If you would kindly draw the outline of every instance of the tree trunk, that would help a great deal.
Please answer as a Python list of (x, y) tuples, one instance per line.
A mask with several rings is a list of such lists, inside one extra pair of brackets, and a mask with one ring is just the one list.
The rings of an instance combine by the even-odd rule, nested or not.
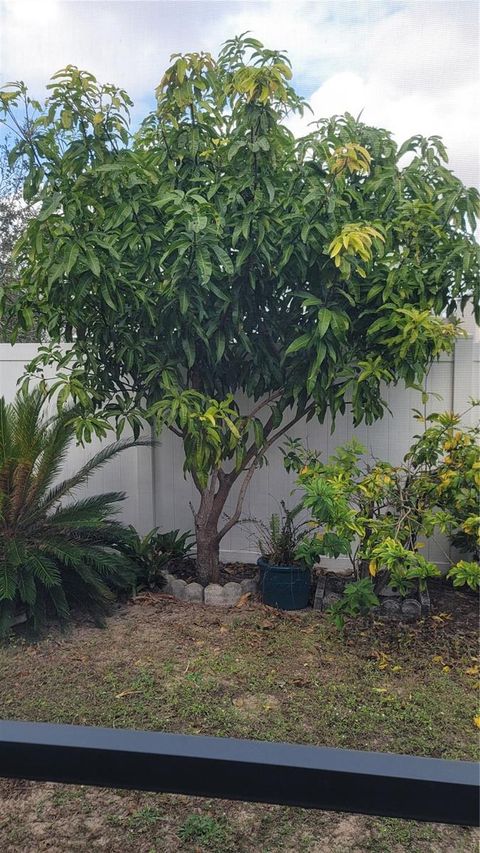
[(204, 489), (200, 489), (200, 504), (198, 510), (194, 513), (195, 521), (196, 547), (196, 559), (199, 578), (203, 582), (219, 582), (219, 547), (222, 535), (218, 528), (220, 518), (224, 508), (226, 500), (237, 475), (228, 475), (221, 471), (213, 474), (209, 485)]
[(201, 581), (205, 583), (217, 583), (219, 579), (219, 547), (220, 541), (218, 535), (216, 523), (207, 522), (199, 526), (196, 522), (196, 558), (198, 574)]

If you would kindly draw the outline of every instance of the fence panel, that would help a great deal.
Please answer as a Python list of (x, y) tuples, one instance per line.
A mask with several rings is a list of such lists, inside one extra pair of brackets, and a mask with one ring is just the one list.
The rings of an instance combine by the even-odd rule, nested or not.
[[(91, 477), (86, 490), (90, 494), (110, 490), (126, 491), (128, 497), (122, 508), (122, 518), (144, 532), (157, 525), (164, 530), (175, 528), (183, 530), (191, 529), (193, 525), (190, 503), (197, 504), (198, 496), (191, 478), (183, 475), (183, 449), (179, 439), (164, 429), (158, 447), (131, 449)], [(319, 449), (325, 459), (337, 447), (353, 436), (365, 445), (368, 453), (395, 463), (400, 462), (419, 426), (413, 417), (412, 408), (422, 408), (420, 393), (400, 386), (385, 391), (392, 412), (368, 428), (364, 425), (354, 429), (350, 415), (337, 418), (333, 434), (329, 416), (323, 425), (314, 419), (307, 424), (301, 421), (291, 432), (292, 436), (301, 438), (309, 447)], [(480, 397), (480, 344), (478, 328), (470, 324), (468, 338), (457, 343), (453, 357), (445, 357), (431, 368), (426, 389), (441, 395), (441, 401), (432, 398), (431, 407), (465, 411), (469, 397)], [(279, 446), (270, 449), (268, 456), (269, 464), (255, 473), (245, 502), (243, 517), (266, 521), (278, 508), (280, 499), (293, 501), (294, 476), (285, 472)], [(0, 394), (13, 399), (17, 381), (23, 373), (25, 364), (35, 356), (37, 349), (35, 344), (0, 345)], [(252, 526), (237, 524), (222, 541), (222, 559), (249, 561), (255, 560), (257, 549)], [(449, 548), (445, 539), (428, 542), (424, 554), (445, 569), (449, 561)], [(99, 441), (84, 448), (74, 447), (65, 465), (67, 475), (80, 466), (99, 446)], [(225, 509), (226, 515), (233, 513), (237, 496), (234, 489)], [(239, 399), (242, 411), (248, 411), (248, 401)], [(470, 423), (476, 417), (474, 413), (466, 417)]]

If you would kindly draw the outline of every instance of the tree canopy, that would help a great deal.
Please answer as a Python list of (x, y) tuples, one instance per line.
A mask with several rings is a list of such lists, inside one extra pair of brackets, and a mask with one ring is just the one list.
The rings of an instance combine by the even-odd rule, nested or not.
[[(479, 291), (478, 250), (473, 234), (479, 209), (479, 192), (464, 185), (449, 169), (441, 138), (414, 136), (399, 147), (387, 130), (371, 127), (348, 114), (313, 122), (305, 136), (297, 139), (286, 125), (289, 115), (307, 107), (292, 87), (289, 58), (246, 35), (227, 41), (216, 60), (207, 53), (175, 54), (156, 91), (157, 105), (134, 133), (130, 126), (128, 93), (70, 65), (53, 76), (46, 105), (31, 101), (24, 84), (8, 85), (0, 96), (6, 122), (12, 123), (22, 101), (29, 116), (11, 156), (29, 163), (24, 196), (42, 207), (16, 248), (22, 278), (15, 290), (13, 314), (17, 328), (35, 326), (51, 343), (32, 369), (54, 360), (59, 369), (54, 386), (61, 402), (70, 396), (85, 409), (78, 434), (87, 440), (93, 428), (101, 433), (106, 419), (115, 417), (119, 432), (127, 422), (137, 429), (144, 416), (167, 425), (184, 440), (187, 464), (203, 497), (210, 487), (213, 501), (224, 478), (233, 480), (263, 463), (268, 446), (285, 432), (285, 412), (290, 412), (287, 426), (304, 416), (323, 418), (351, 407), (355, 423), (383, 415), (382, 382), (418, 384), (439, 352), (452, 347), (458, 331), (454, 311)], [(254, 403), (243, 413), (234, 398), (241, 391)], [(221, 466), (233, 458), (234, 472)]]

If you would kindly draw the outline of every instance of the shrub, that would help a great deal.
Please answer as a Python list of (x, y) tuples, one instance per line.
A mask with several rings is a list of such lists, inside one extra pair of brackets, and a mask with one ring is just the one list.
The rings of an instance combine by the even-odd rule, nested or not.
[(476, 562), (468, 562), (462, 560), (452, 567), (447, 575), (452, 581), (454, 587), (461, 587), (467, 585), (474, 591), (480, 589), (480, 564)]
[(329, 611), (337, 627), (342, 628), (344, 624), (344, 620), (345, 616), (352, 616), (365, 615), (370, 611), (372, 607), (379, 605), (379, 600), (375, 593), (371, 578), (364, 578), (346, 585), (343, 597), (330, 606)]
[(131, 525), (130, 525), (128, 539), (120, 545), (120, 550), (137, 565), (137, 586), (145, 586), (149, 588), (163, 585), (164, 581), (161, 570), (167, 566), (170, 561), (180, 559), (186, 559), (194, 544), (188, 541), (193, 535), (189, 532), (179, 533), (179, 529), (164, 533), (159, 533), (157, 526), (142, 538)]
[(121, 441), (105, 446), (72, 477), (56, 482), (65, 458), (74, 438), (73, 413), (66, 412), (49, 417), (44, 412), (44, 395), (38, 390), (29, 393), (23, 390), (10, 405), (0, 398), (0, 635), (7, 634), (15, 614), (26, 613), (28, 627), (36, 632), (50, 614), (65, 621), (74, 605), (94, 613), (106, 613), (116, 591), (130, 589), (135, 581), (135, 564), (118, 549), (128, 536), (128, 529), (113, 518), (125, 494), (115, 492), (67, 501), (72, 491), (86, 482), (90, 474), (125, 449), (133, 445), (134, 441)]
[[(387, 583), (404, 595), (416, 586), (424, 588), (428, 578), (441, 575), (438, 567), (420, 554), (422, 536), (431, 537), (437, 529), (450, 536), (453, 543), (476, 557), (479, 551), (478, 526), (478, 486), (480, 482), (480, 449), (476, 440), (480, 432), (478, 426), (461, 428), (461, 416), (453, 413), (435, 413), (425, 417), (416, 411), (416, 418), (424, 423), (424, 432), (416, 437), (400, 466), (379, 460), (370, 461), (365, 458), (365, 450), (355, 439), (337, 450), (326, 463), (321, 462), (319, 453), (304, 450), (298, 440), (290, 441), (284, 453), (285, 467), (298, 471), (298, 483), (303, 493), (302, 506), (308, 510), (319, 529), (315, 535), (303, 540), (299, 550), (310, 563), (324, 555), (330, 557), (348, 555), (356, 581), (371, 579), (372, 593), (378, 593)], [(466, 583), (472, 588), (477, 588), (480, 570), (475, 562), (461, 561), (448, 572), (456, 587)], [(349, 596), (358, 595), (350, 590)]]

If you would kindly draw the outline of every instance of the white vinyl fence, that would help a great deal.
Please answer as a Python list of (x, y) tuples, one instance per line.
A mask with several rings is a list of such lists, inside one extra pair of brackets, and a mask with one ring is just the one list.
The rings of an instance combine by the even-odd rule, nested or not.
[[(183, 455), (181, 441), (165, 430), (156, 448), (140, 447), (121, 454), (90, 478), (87, 491), (91, 494), (107, 491), (124, 491), (128, 496), (122, 507), (122, 518), (143, 533), (158, 525), (162, 531), (177, 528), (183, 531), (193, 527), (190, 503), (197, 504), (197, 493), (190, 477), (183, 476)], [(386, 390), (386, 395), (392, 413), (370, 427), (361, 426), (354, 430), (349, 416), (338, 417), (332, 434), (329, 416), (323, 426), (313, 419), (307, 424), (300, 422), (290, 434), (299, 437), (311, 448), (320, 449), (324, 459), (338, 446), (354, 436), (375, 456), (398, 464), (421, 426), (413, 417), (412, 408), (422, 409), (420, 393), (400, 386)], [(427, 381), (427, 390), (442, 395), (442, 400), (431, 399), (430, 410), (450, 409), (461, 413), (467, 408), (469, 397), (480, 397), (479, 377), (480, 337), (478, 328), (468, 323), (469, 337), (457, 342), (453, 356), (445, 357), (433, 366)], [(285, 472), (279, 447), (273, 447), (268, 454), (269, 464), (255, 473), (246, 498), (242, 516), (266, 521), (277, 510), (280, 500), (293, 501), (294, 476)], [(10, 401), (14, 396), (18, 379), (24, 373), (24, 365), (35, 356), (37, 348), (35, 344), (0, 344), (0, 394)], [(257, 550), (252, 528), (241, 524), (233, 528), (222, 542), (222, 560), (254, 561)], [(66, 474), (73, 472), (98, 449), (98, 442), (84, 448), (73, 447), (66, 466)], [(445, 568), (448, 564), (449, 549), (446, 542), (428, 542), (424, 554)], [(235, 492), (226, 507), (226, 514), (232, 514), (235, 503)], [(476, 418), (474, 412), (467, 419)]]

